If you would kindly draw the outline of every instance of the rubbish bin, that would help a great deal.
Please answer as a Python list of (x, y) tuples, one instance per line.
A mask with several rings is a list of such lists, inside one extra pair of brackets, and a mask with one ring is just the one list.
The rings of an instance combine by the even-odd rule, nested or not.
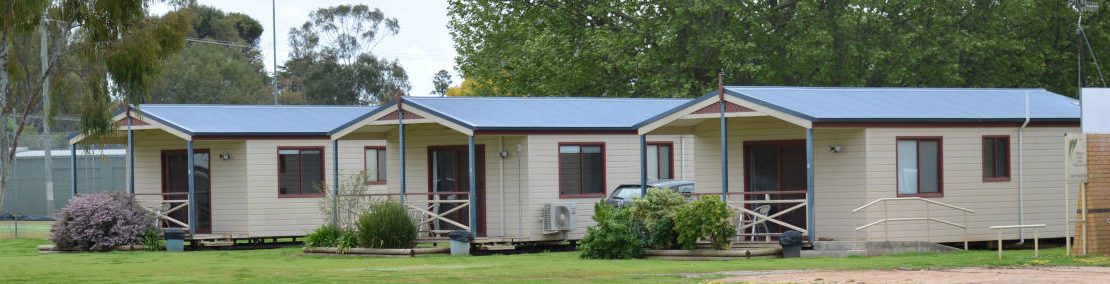
[(459, 230), (449, 232), (448, 236), (450, 240), (450, 248), (452, 256), (465, 256), (469, 255), (470, 251), (470, 243), (473, 239), (473, 235), (469, 231)]
[(164, 229), (164, 235), (166, 251), (173, 252), (180, 252), (184, 250), (184, 241), (185, 233), (182, 228), (169, 227)]
[(797, 231), (787, 231), (782, 234), (779, 239), (780, 244), (782, 247), (782, 258), (795, 258), (800, 257), (800, 253), (802, 246), (802, 234)]

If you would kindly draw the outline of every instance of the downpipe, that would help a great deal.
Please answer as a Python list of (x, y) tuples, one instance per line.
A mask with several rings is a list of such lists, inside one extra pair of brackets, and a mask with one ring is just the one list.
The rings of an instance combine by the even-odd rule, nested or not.
[[(1025, 117), (1023, 123), (1019, 129), (1018, 138), (1019, 177), (1019, 195), (1018, 193), (1019, 201), (1018, 207), (1019, 221), (1019, 225), (1025, 225), (1024, 206), (1025, 201), (1024, 196), (1024, 181), (1025, 177), (1024, 172), (1025, 165), (1023, 148), (1024, 144), (1023, 134), (1030, 121), (1030, 97), (1028, 92), (1025, 92)], [(1025, 235), (1024, 228), (1019, 228), (1019, 244), (1025, 244)]]

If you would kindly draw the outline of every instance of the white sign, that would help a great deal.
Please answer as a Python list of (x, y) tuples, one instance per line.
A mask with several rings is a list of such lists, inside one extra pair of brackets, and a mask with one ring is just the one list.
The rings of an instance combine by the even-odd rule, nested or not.
[(1067, 168), (1069, 180), (1081, 183), (1087, 181), (1087, 156), (1086, 135), (1081, 133), (1065, 133), (1065, 147), (1067, 147)]
[(1081, 120), (1083, 133), (1091, 134), (1110, 134), (1110, 88), (1083, 88), (1082, 101), (1082, 116)]

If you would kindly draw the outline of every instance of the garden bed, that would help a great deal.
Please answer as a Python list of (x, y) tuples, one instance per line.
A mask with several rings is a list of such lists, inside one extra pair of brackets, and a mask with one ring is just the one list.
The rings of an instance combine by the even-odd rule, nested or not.
[(680, 250), (645, 250), (645, 254), (648, 259), (681, 260), (697, 260), (701, 261), (708, 260), (734, 260), (760, 258), (781, 258), (782, 248), (752, 248), (750, 249), (716, 250), (710, 249)]
[(336, 247), (306, 247), (302, 250), (305, 254), (316, 255), (350, 255), (359, 256), (382, 257), (414, 257), (418, 255), (443, 254), (447, 254), (451, 251), (449, 247), (419, 248), (394, 249), (376, 248), (352, 248), (340, 249)]
[[(98, 252), (96, 251), (90, 251), (72, 248), (65, 248), (61, 247), (51, 244), (47, 245), (40, 245), (37, 247), (39, 253), (55, 253), (64, 252), (68, 253), (87, 252)], [(112, 251), (141, 251), (146, 250), (146, 247), (142, 245), (127, 245), (123, 246), (118, 246), (113, 248)]]

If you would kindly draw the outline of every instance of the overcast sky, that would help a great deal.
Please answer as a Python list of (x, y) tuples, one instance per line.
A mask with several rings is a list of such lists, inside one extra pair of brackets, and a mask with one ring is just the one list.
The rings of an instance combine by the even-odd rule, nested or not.
[[(447, 26), (446, 1), (424, 0), (389, 1), (381, 0), (359, 1), (316, 0), (312, 1), (276, 0), (277, 61), (279, 65), (286, 61), (290, 49), (288, 45), (288, 33), (291, 28), (298, 27), (308, 20), (308, 13), (318, 8), (334, 6), (342, 4), (366, 4), (373, 8), (378, 8), (388, 17), (396, 18), (400, 26), (399, 34), (385, 39), (372, 51), (375, 55), (386, 58), (397, 59), (407, 72), (412, 87), (410, 95), (428, 95), (433, 89), (431, 81), (436, 71), (444, 69), (452, 73), (452, 85), (457, 85), (462, 81), (454, 69), (454, 58), (456, 54)], [(212, 6), (227, 12), (236, 12), (246, 14), (260, 22), (266, 30), (260, 44), (265, 55), (266, 69), (272, 73), (274, 49), (273, 20), (270, 0), (238, 0), (234, 1), (198, 0), (199, 4)], [(151, 11), (160, 14), (166, 12), (169, 8), (164, 5), (155, 5)]]

